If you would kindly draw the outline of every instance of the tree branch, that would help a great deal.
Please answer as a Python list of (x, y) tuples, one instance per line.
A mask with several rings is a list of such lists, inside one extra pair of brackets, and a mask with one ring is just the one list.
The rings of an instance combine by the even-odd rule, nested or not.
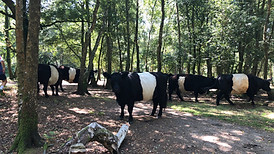
[[(15, 3), (11, 0), (1, 0), (9, 7), (10, 11), (11, 9), (12, 15), (8, 15), (11, 17), (14, 19), (15, 19), (16, 11), (15, 7)], [(1, 12), (2, 14), (2, 11)]]

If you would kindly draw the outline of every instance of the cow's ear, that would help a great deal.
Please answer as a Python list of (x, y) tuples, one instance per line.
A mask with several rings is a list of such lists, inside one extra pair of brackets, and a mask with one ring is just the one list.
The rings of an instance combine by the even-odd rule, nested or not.
[(121, 73), (122, 77), (123, 78), (124, 78), (128, 76), (129, 72), (123, 72)]
[(108, 80), (111, 76), (109, 73), (105, 72), (104, 71), (103, 76), (106, 77)]

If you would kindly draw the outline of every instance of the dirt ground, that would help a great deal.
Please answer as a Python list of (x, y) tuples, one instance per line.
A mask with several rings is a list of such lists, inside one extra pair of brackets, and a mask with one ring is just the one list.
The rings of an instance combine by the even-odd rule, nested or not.
[[(120, 148), (120, 153), (159, 153), (163, 154), (168, 153), (274, 153), (274, 133), (224, 122), (219, 120), (195, 116), (189, 113), (179, 112), (169, 108), (166, 109), (162, 118), (153, 117), (149, 116), (152, 109), (151, 102), (136, 102), (133, 112), (134, 122), (130, 127), (127, 135)], [(64, 85), (65, 92), (60, 92), (60, 96), (51, 96), (51, 90), (48, 90), (50, 97), (46, 99), (41, 89), (38, 99), (39, 109), (38, 107), (39, 121), (39, 132), (42, 137), (47, 134), (53, 131), (55, 134), (52, 146), (48, 148), (48, 153), (55, 153), (62, 144), (75, 133), (92, 122), (97, 122), (111, 131), (115, 134), (126, 121), (128, 117), (127, 108), (125, 111), (125, 120), (118, 120), (120, 108), (116, 102), (114, 94), (112, 92), (101, 87), (88, 89), (92, 96), (81, 96), (73, 94), (77, 87), (75, 84)], [(16, 92), (12, 87), (3, 92), (7, 95), (0, 97), (0, 131), (0, 153), (7, 153), (16, 135), (17, 127), (17, 111)], [(92, 142), (87, 145), (88, 153), (109, 153), (100, 143)], [(214, 101), (211, 97), (209, 100)]]

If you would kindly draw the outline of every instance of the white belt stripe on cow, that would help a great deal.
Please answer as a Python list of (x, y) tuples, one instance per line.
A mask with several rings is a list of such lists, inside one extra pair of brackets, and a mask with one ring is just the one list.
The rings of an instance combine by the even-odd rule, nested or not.
[(245, 74), (233, 74), (233, 79), (232, 77), (233, 84), (231, 93), (234, 94), (241, 94), (246, 93), (249, 85), (248, 78), (249, 77)]
[(140, 80), (142, 88), (143, 100), (146, 101), (151, 100), (153, 97), (154, 92), (156, 85), (156, 77), (150, 73), (149, 72), (145, 72), (143, 73), (138, 73)]
[(54, 66), (50, 65), (48, 66), (50, 66), (51, 74), (50, 78), (49, 79), (48, 85), (53, 85), (57, 83), (59, 76), (59, 72), (58, 71)]
[(76, 74), (76, 69), (74, 68), (70, 68), (69, 71), (69, 81), (67, 82), (72, 83), (75, 78)]

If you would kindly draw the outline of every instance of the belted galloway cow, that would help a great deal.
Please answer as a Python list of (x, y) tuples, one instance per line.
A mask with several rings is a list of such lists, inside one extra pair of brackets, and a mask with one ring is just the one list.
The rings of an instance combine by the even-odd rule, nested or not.
[[(45, 64), (38, 64), (38, 82), (41, 84), (43, 84), (43, 88), (45, 95), (45, 97), (49, 97), (47, 93), (47, 87), (50, 86), (52, 90), (52, 95), (58, 95), (58, 85), (62, 84), (61, 83), (61, 75), (57, 66), (50, 64), (51, 65)], [(39, 85), (37, 82), (37, 89), (39, 93)], [(56, 93), (54, 93), (54, 85), (56, 88)]]
[(146, 101), (153, 100), (153, 107), (151, 115), (153, 117), (159, 104), (160, 108), (158, 113), (158, 117), (162, 117), (162, 108), (166, 108), (167, 102), (167, 96), (166, 92), (167, 86), (168, 75), (160, 72), (153, 72), (135, 73), (137, 72), (131, 73), (127, 72), (117, 73), (110, 74), (106, 72), (102, 74), (107, 78), (110, 79), (111, 83), (112, 90), (116, 96), (116, 100), (120, 106), (121, 110), (120, 119), (124, 119), (124, 109), (126, 104), (128, 107), (129, 117), (128, 121), (131, 123), (133, 120), (132, 113), (135, 101)]
[[(70, 83), (78, 83), (80, 74), (80, 69), (78, 69), (70, 67), (65, 66), (61, 66), (59, 67), (61, 74), (62, 72), (62, 80), (65, 80), (69, 82)], [(88, 83), (90, 82), (93, 77), (94, 79), (94, 73), (98, 72), (96, 71), (98, 70), (91, 70), (88, 78)], [(60, 87), (62, 91), (64, 91), (61, 83)]]
[(230, 99), (230, 94), (247, 94), (251, 101), (252, 105), (256, 105), (254, 103), (254, 95), (260, 90), (258, 89), (262, 89), (266, 91), (270, 91), (270, 81), (272, 80), (265, 80), (258, 77), (252, 75), (240, 74), (225, 74), (227, 75), (222, 75), (218, 76), (217, 81), (217, 86), (219, 91), (217, 95), (216, 105), (219, 105), (220, 100), (224, 97), (231, 105), (234, 105), (232, 101)]
[(217, 87), (213, 86), (215, 85), (216, 79), (212, 78), (205, 77), (200, 75), (184, 74), (176, 74), (178, 75), (173, 75), (169, 77), (169, 84), (168, 88), (169, 92), (169, 100), (173, 100), (171, 96), (174, 90), (176, 90), (176, 92), (181, 101), (183, 101), (183, 99), (182, 94), (183, 94), (187, 91), (193, 91), (195, 96), (195, 101), (198, 102), (198, 94), (202, 94), (206, 92), (209, 88), (208, 87), (212, 88), (212, 89)]

